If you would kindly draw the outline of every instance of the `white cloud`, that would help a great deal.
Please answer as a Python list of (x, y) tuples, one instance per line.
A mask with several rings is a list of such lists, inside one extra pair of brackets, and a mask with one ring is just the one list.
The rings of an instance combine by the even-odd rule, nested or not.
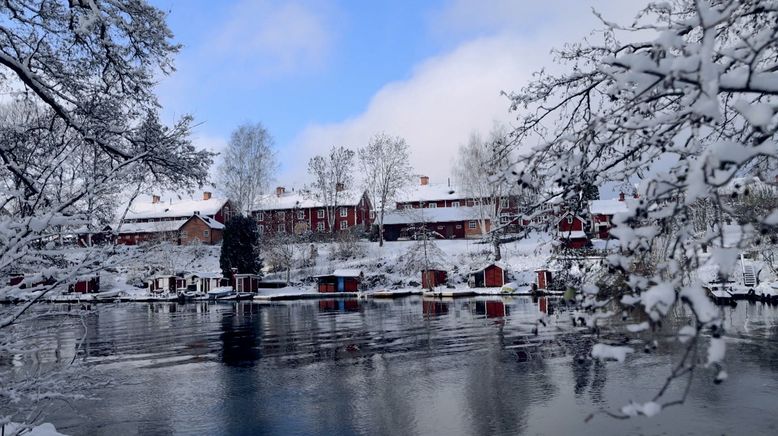
[[(306, 160), (315, 154), (323, 154), (333, 145), (343, 145), (355, 148), (363, 146), (374, 133), (381, 132), (404, 137), (411, 147), (411, 162), (415, 170), (441, 182), (451, 175), (451, 165), (459, 145), (465, 142), (472, 131), (489, 132), (495, 120), (509, 122), (517, 117), (508, 113), (509, 102), (499, 91), (518, 90), (530, 80), (532, 73), (542, 68), (556, 69), (549, 51), (565, 42), (579, 40), (599, 24), (586, 3), (574, 1), (550, 1), (557, 7), (545, 17), (550, 24), (529, 35), (514, 31), (515, 21), (500, 17), (518, 13), (514, 2), (497, 2), (505, 5), (491, 10), (487, 7), (477, 7), (475, 2), (455, 1), (452, 10), (441, 12), (433, 22), (440, 28), (459, 26), (463, 18), (469, 16), (480, 26), (491, 26), (496, 29), (491, 35), (469, 40), (449, 52), (426, 61), (415, 68), (409, 79), (386, 84), (372, 98), (362, 113), (342, 122), (309, 125), (280, 155), (285, 164), (281, 178), (295, 180), (305, 176)], [(638, 8), (634, 3), (629, 7), (605, 8), (609, 19), (631, 19)], [(519, 21), (533, 17), (534, 5), (529, 14), (519, 15)]]
[(334, 33), (331, 29), (331, 11), (324, 7), (317, 7), (315, 3), (284, 2), (271, 0), (242, 0), (233, 7), (227, 20), (221, 27), (222, 31), (214, 36), (207, 51), (222, 60), (253, 70), (248, 72), (261, 75), (274, 75), (303, 70), (319, 69), (326, 64), (332, 49)]
[(307, 157), (326, 152), (333, 145), (344, 145), (355, 148), (363, 146), (374, 133), (383, 132), (404, 137), (411, 146), (411, 162), (415, 170), (440, 180), (450, 175), (448, 168), (455, 149), (466, 139), (472, 130), (487, 131), (495, 120), (508, 121), (508, 101), (499, 91), (509, 89), (527, 73), (518, 54), (520, 48), (513, 39), (498, 37), (475, 41), (461, 46), (449, 54), (429, 60), (416, 68), (410, 79), (385, 85), (371, 100), (364, 112), (358, 116), (339, 123), (308, 126), (287, 150), (286, 161), (291, 163), (285, 172), (292, 177), (304, 174)]

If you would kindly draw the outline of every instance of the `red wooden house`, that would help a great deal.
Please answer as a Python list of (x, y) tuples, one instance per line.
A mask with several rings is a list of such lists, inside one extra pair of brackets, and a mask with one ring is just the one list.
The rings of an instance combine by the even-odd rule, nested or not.
[(354, 269), (340, 269), (335, 271), (331, 274), (316, 276), (317, 286), (318, 292), (323, 293), (348, 292), (358, 292), (361, 282), (364, 277), (362, 271)]
[(505, 272), (502, 266), (493, 263), (485, 266), (468, 274), (468, 285), (471, 287), (502, 287), (505, 283)]
[(557, 229), (558, 237), (565, 248), (577, 249), (584, 248), (589, 245), (589, 239), (586, 233), (587, 223), (583, 218), (570, 212), (566, 213), (559, 219)]
[(259, 284), (261, 281), (261, 277), (257, 275), (253, 274), (235, 274), (233, 279), (234, 281), (234, 289), (238, 292), (252, 292), (256, 293), (259, 289)]
[(373, 220), (372, 206), (366, 192), (343, 189), (339, 190), (339, 197), (336, 208), (317, 200), (309, 191), (293, 191), (289, 192), (283, 187), (277, 187), (275, 194), (264, 196), (261, 202), (262, 206), (252, 212), (252, 216), (256, 219), (259, 232), (265, 234), (283, 233), (298, 234), (303, 234), (307, 232), (324, 233), (330, 232), (330, 223), (334, 232), (345, 231), (355, 229), (368, 230)]
[(153, 195), (151, 201), (133, 203), (119, 226), (117, 244), (133, 245), (152, 240), (164, 240), (177, 244), (186, 244), (197, 240), (202, 243), (211, 245), (220, 242), (224, 225), (236, 212), (229, 200), (225, 199), (214, 198), (210, 192), (204, 192), (201, 199), (189, 199), (163, 202), (158, 195)]
[(100, 286), (100, 276), (93, 276), (91, 277), (83, 277), (78, 279), (75, 283), (69, 284), (68, 288), (68, 292), (75, 293), (94, 293), (99, 292)]
[(610, 231), (613, 226), (613, 218), (615, 214), (628, 212), (628, 208), (623, 193), (621, 193), (618, 200), (595, 200), (590, 202), (589, 209), (592, 219), (592, 227), (593, 235), (600, 239), (610, 239)]
[(426, 270), (421, 270), (421, 285), (423, 289), (429, 289), (433, 288), (437, 286), (446, 284), (447, 280), (447, 272), (442, 270), (432, 269)]

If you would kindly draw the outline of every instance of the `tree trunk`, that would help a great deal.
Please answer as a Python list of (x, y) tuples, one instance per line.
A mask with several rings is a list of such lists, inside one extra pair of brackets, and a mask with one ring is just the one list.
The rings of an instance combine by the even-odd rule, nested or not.
[(379, 225), (379, 247), (383, 247), (384, 243), (384, 238), (383, 234), (384, 226), (383, 221), (384, 215), (384, 211), (382, 207), (380, 214)]
[(492, 241), (494, 252), (494, 260), (496, 261), (500, 261), (502, 256), (501, 255), (501, 251), (500, 240), (499, 236), (497, 232), (493, 232), (492, 235)]

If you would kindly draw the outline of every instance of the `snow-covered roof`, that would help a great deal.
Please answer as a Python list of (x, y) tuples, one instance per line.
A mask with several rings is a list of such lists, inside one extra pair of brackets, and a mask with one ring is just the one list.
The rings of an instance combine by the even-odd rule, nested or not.
[(719, 188), (718, 192), (723, 195), (738, 194), (743, 194), (748, 189), (749, 191), (760, 190), (767, 190), (775, 192), (778, 189), (773, 185), (766, 183), (756, 176), (749, 176), (745, 177), (737, 177), (733, 179), (723, 187)]
[(582, 231), (561, 231), (560, 233), (559, 231), (559, 236), (563, 239), (576, 239), (587, 238), (586, 232)]
[(614, 215), (618, 213), (628, 212), (628, 208), (625, 201), (621, 201), (617, 199), (612, 199), (610, 200), (594, 200), (590, 202), (589, 210), (591, 214), (606, 215)]
[(122, 223), (118, 230), (120, 234), (150, 233), (171, 232), (179, 230), (188, 220), (188, 218), (182, 219), (166, 221), (152, 222), (136, 222)]
[(165, 218), (188, 218), (198, 212), (202, 215), (214, 215), (226, 204), (228, 200), (223, 198), (212, 198), (206, 200), (186, 199), (174, 201), (161, 201), (157, 203), (153, 203), (147, 200), (143, 201), (137, 201), (132, 204), (126, 214), (125, 221), (142, 219)]
[[(316, 200), (310, 192), (302, 190), (298, 190), (278, 195), (274, 193), (262, 196), (260, 200), (260, 206), (255, 209), (255, 211), (281, 210), (301, 208), (308, 208), (323, 207), (327, 206), (323, 202)], [(339, 206), (354, 206), (358, 205), (363, 195), (364, 191), (346, 190), (341, 192), (338, 201)]]
[(362, 275), (362, 271), (358, 269), (335, 269), (332, 274), (333, 276), (344, 277), (359, 277)]
[(384, 215), (384, 225), (401, 224), (410, 224), (426, 222), (431, 223), (454, 222), (481, 219), (480, 210), (476, 207), (447, 207), (443, 208), (423, 208), (401, 209), (390, 211)]
[(206, 223), (211, 229), (216, 229), (220, 230), (225, 228), (224, 224), (221, 223), (210, 217), (201, 215), (195, 215), (195, 217), (200, 219)]
[(477, 273), (483, 271), (492, 266), (494, 266), (498, 267), (504, 271), (504, 270), (508, 269), (508, 265), (502, 262), (498, 261), (494, 262), (493, 262), (482, 264), (480, 267), (472, 268), (468, 274), (472, 274)]
[(396, 197), (396, 202), (401, 203), (423, 201), (452, 200), (461, 200), (469, 198), (461, 189), (453, 185), (441, 184), (429, 184), (425, 185), (416, 185), (405, 189), (398, 193)]
[(193, 218), (202, 220), (209, 228), (219, 230), (224, 229), (224, 225), (214, 219), (205, 216), (195, 215), (184, 219), (150, 222), (128, 222), (122, 223), (119, 229), (119, 234), (151, 233), (172, 232), (177, 231), (187, 222)]

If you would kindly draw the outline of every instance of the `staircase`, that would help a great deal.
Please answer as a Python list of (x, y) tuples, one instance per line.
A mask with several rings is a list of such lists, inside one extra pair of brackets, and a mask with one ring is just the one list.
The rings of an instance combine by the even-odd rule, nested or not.
[(741, 253), (741, 261), (743, 278), (743, 282), (744, 286), (751, 288), (755, 287), (758, 283), (758, 275), (754, 268), (753, 264), (747, 264), (743, 258)]

